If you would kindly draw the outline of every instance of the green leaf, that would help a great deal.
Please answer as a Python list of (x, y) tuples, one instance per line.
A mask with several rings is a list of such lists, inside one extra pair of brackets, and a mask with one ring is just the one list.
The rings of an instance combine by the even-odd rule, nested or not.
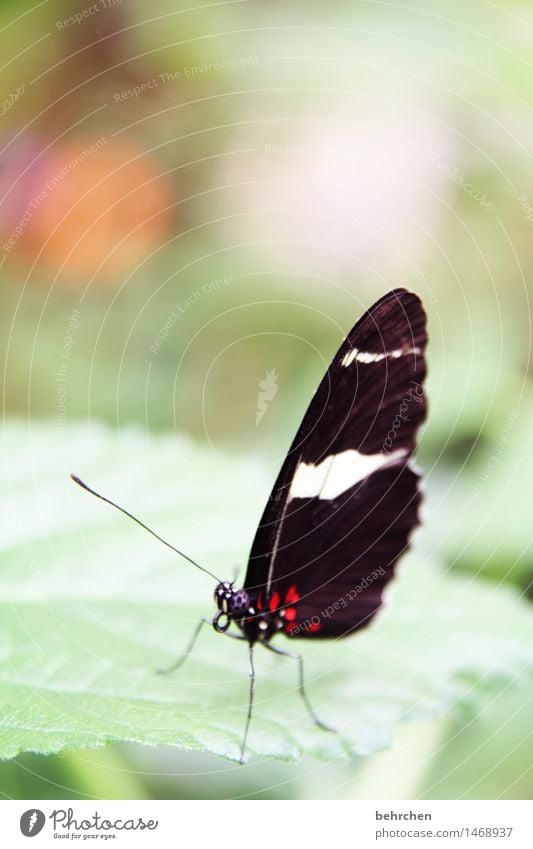
[[(8, 758), (22, 751), (49, 753), (122, 741), (210, 751), (234, 760), (238, 758), (248, 699), (246, 646), (205, 630), (187, 664), (172, 676), (160, 676), (154, 671), (181, 653), (199, 616), (213, 613), (212, 581), (164, 547), (122, 515), (75, 486), (67, 477), (71, 470), (149, 523), (153, 528), (218, 575), (233, 578), (236, 564), (242, 577), (251, 539), (277, 468), (258, 458), (242, 459), (199, 446), (180, 436), (157, 437), (137, 430), (110, 431), (98, 425), (79, 425), (66, 420), (60, 429), (56, 423), (34, 425), (11, 423), (5, 427), (0, 508), (3, 518), (0, 534), (0, 756)], [(527, 606), (510, 589), (447, 575), (415, 552), (405, 559), (387, 607), (367, 631), (347, 640), (307, 642), (280, 638), (278, 644), (305, 653), (308, 692), (317, 712), (341, 733), (324, 733), (311, 724), (298, 695), (295, 663), (256, 650), (257, 688), (248, 753), (291, 760), (305, 753), (324, 759), (366, 755), (388, 745), (395, 724), (412, 719), (427, 719), (457, 707), (477, 714), (502, 688), (523, 698), (533, 662)]]

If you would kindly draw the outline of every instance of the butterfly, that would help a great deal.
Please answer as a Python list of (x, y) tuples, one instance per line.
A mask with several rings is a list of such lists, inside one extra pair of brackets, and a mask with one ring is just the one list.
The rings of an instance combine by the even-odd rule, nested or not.
[(254, 649), (260, 645), (275, 653), (296, 659), (299, 665), (299, 691), (312, 720), (324, 730), (334, 731), (314, 713), (305, 688), (303, 657), (271, 643), (280, 634), (292, 640), (345, 637), (367, 626), (382, 604), (384, 588), (394, 575), (396, 564), (409, 545), (410, 535), (420, 521), (421, 473), (413, 461), (418, 431), (426, 416), (425, 378), (426, 316), (419, 296), (400, 287), (383, 296), (362, 316), (344, 340), (319, 385), (286, 456), (258, 526), (252, 545), (243, 587), (222, 580), (169, 543), (119, 505), (91, 489), (76, 476), (71, 476), (76, 483), (129, 516), (153, 535), (217, 581), (214, 596), (216, 615), (200, 620), (183, 655), (163, 672), (176, 671), (189, 655), (204, 623), (211, 624), (217, 632), (247, 642), (250, 682), (248, 708), (239, 761), (244, 763), (255, 692)]

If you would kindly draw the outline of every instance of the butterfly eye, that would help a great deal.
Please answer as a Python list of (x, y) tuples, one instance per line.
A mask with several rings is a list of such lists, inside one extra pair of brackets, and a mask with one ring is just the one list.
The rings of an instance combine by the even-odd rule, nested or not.
[(230, 592), (228, 595), (227, 586), (225, 583), (219, 583), (216, 587), (214, 593), (214, 600), (217, 605), (218, 609), (223, 609), (226, 601), (231, 597)]

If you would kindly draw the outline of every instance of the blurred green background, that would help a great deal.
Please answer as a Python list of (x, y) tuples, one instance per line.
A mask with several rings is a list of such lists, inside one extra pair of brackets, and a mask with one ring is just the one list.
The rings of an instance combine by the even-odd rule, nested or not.
[[(0, 127), (0, 311), (4, 417), (38, 428), (42, 419), (65, 434), (78, 419), (104, 421), (117, 430), (133, 424), (155, 439), (168, 431), (191, 436), (215, 456), (227, 450), (262, 456), (275, 471), (328, 360), (363, 309), (396, 284), (416, 290), (424, 301), (430, 321), (429, 382), (430, 415), (418, 456), (427, 474), (426, 522), (418, 545), (447, 569), (531, 597), (533, 470), (530, 282), (533, 257), (533, 177), (531, 148), (533, 9), (526, 2), (486, 3), (311, 2), (242, 0), (178, 7), (167, 0), (27, 3), (4, 0), (0, 7), (3, 106)], [(29, 753), (0, 764), (0, 789), (6, 797), (246, 798), (529, 798), (531, 791), (530, 706), (502, 692), (483, 719), (450, 716), (400, 727), (388, 751), (348, 764), (264, 763), (243, 773), (207, 754), (119, 745), (49, 757)], [(259, 383), (274, 368), (279, 390), (260, 423), (256, 424)]]

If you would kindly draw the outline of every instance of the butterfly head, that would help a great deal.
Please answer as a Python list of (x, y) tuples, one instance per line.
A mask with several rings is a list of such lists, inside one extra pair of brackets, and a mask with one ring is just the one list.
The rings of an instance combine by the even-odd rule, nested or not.
[(215, 589), (214, 596), (219, 612), (214, 621), (215, 630), (220, 631), (225, 631), (229, 626), (232, 619), (238, 619), (246, 614), (250, 605), (250, 599), (248, 593), (243, 589), (235, 589), (233, 583), (225, 581), (218, 584)]
[(217, 585), (214, 594), (214, 598), (218, 608), (221, 612), (231, 616), (238, 616), (245, 613), (248, 609), (250, 602), (249, 594), (243, 589), (235, 589), (232, 582), (222, 582)]

